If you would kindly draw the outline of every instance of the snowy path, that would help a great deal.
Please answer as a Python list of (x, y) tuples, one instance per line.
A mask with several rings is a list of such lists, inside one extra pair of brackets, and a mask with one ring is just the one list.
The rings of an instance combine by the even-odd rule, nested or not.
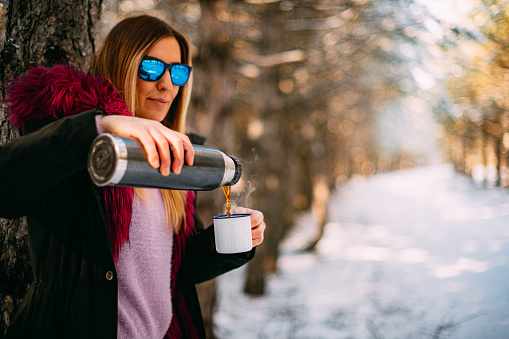
[(509, 191), (502, 189), (485, 189), (477, 187), (468, 179), (455, 175), (449, 165), (378, 175), (368, 180), (351, 184), (348, 188), (335, 193), (331, 201), (329, 219), (324, 236), (315, 253), (299, 252), (312, 230), (310, 216), (303, 216), (295, 230), (283, 243), (278, 273), (267, 278), (266, 297), (250, 298), (242, 293), (244, 275), (243, 268), (229, 273), (219, 279), (219, 305), (215, 317), (217, 337), (223, 339), (278, 338), (349, 338), (353, 339), (374, 338), (386, 339), (407, 338), (503, 339), (509, 336)]

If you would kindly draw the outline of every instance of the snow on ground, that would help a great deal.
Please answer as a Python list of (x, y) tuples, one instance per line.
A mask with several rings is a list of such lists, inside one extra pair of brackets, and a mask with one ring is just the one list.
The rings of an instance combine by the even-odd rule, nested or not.
[(311, 215), (303, 215), (293, 231), (284, 242), (278, 264), (278, 273), (267, 276), (265, 297), (252, 298), (242, 293), (245, 272), (243, 267), (219, 278), (218, 308), (215, 316), (216, 336), (221, 339), (282, 338), (349, 338), (354, 339), (373, 338), (388, 339), (411, 338), (500, 339), (509, 337), (509, 190), (479, 187), (467, 178), (456, 175), (450, 166), (445, 165), (377, 175), (369, 179), (351, 181), (348, 187), (337, 192), (331, 198), (328, 225), (315, 253), (301, 251), (315, 230)]

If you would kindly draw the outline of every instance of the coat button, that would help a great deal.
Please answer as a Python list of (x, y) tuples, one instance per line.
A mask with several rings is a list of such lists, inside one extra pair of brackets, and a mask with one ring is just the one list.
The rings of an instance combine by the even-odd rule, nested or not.
[(113, 273), (110, 271), (109, 270), (106, 274), (106, 279), (108, 280), (112, 280), (113, 278)]

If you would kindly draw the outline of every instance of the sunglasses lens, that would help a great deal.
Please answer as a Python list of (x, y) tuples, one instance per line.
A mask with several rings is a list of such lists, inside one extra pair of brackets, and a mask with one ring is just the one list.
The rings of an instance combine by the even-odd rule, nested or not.
[(163, 63), (157, 60), (147, 59), (146, 59), (141, 62), (139, 69), (139, 76), (144, 80), (150, 81), (154, 81), (158, 79), (163, 73), (165, 69)]
[(189, 78), (190, 72), (190, 68), (186, 65), (176, 64), (172, 66), (171, 71), (171, 77), (173, 84), (178, 86), (182, 86), (186, 84)]

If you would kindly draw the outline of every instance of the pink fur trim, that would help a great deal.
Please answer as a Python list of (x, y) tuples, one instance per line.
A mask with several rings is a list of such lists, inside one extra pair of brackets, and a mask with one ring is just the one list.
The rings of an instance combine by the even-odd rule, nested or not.
[(48, 120), (52, 121), (99, 107), (105, 110), (108, 114), (125, 115), (132, 115), (128, 109), (118, 90), (105, 78), (96, 78), (86, 73), (79, 72), (70, 66), (56, 66), (52, 68), (36, 67), (31, 69), (28, 74), (15, 80), (8, 90), (5, 101), (9, 106), (7, 110), (10, 120), (14, 126), (21, 127), (27, 123)]
[(129, 239), (129, 229), (131, 221), (133, 196), (133, 189), (125, 187), (110, 187), (108, 186), (103, 188), (103, 195), (105, 203), (105, 211), (108, 221), (109, 229), (113, 252), (113, 257), (114, 263), (116, 263), (121, 246)]

